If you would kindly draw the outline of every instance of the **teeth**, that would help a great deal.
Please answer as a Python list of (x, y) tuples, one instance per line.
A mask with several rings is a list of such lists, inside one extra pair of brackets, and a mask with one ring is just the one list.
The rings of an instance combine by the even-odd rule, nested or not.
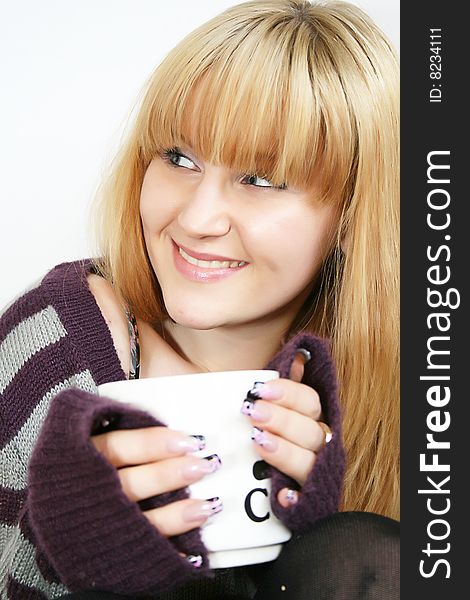
[(185, 252), (180, 248), (178, 248), (181, 256), (189, 263), (199, 267), (216, 269), (219, 268), (235, 268), (244, 266), (247, 263), (244, 261), (209, 261), (199, 260), (192, 257)]

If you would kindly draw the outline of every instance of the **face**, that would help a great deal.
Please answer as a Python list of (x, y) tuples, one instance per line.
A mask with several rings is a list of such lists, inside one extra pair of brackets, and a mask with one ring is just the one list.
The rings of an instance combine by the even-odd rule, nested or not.
[(238, 173), (227, 167), (204, 163), (189, 147), (167, 151), (153, 160), (146, 171), (141, 191), (140, 208), (146, 246), (154, 270), (161, 286), (166, 307), (171, 318), (180, 325), (196, 329), (209, 329), (278, 320), (289, 325), (299, 310), (325, 257), (336, 222), (336, 210), (332, 207), (312, 202), (313, 192), (286, 187), (276, 188), (267, 180), (257, 176)]

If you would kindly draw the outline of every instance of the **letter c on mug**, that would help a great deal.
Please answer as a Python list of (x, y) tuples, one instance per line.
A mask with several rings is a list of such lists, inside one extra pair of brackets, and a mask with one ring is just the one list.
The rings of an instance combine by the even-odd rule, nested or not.
[(268, 498), (268, 493), (267, 489), (263, 488), (255, 488), (249, 492), (245, 499), (245, 510), (248, 516), (252, 521), (257, 522), (262, 522), (268, 519), (270, 515), (269, 510), (265, 515), (261, 516), (257, 516), (254, 512), (251, 505), (251, 501), (253, 496), (257, 491), (263, 494)]

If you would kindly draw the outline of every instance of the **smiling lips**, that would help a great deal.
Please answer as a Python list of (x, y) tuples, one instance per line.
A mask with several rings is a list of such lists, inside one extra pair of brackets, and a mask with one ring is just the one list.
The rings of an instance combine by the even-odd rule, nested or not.
[(192, 256), (185, 251), (182, 247), (178, 247), (179, 252), (182, 257), (188, 262), (193, 265), (204, 268), (222, 269), (227, 268), (235, 268), (244, 266), (247, 262), (243, 261), (219, 260), (204, 260), (198, 259)]
[(247, 261), (238, 261), (225, 257), (194, 252), (180, 246), (174, 243), (174, 256), (176, 269), (187, 278), (192, 280), (201, 281), (212, 281), (226, 277), (235, 273), (247, 265)]

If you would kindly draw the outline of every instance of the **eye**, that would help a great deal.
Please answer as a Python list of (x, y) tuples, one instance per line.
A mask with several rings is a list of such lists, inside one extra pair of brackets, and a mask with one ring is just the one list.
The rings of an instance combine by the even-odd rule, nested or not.
[(281, 189), (285, 189), (288, 187), (284, 184), (279, 186), (275, 186), (270, 180), (261, 177), (257, 175), (253, 174), (254, 175), (245, 175), (241, 180), (242, 183), (246, 185), (251, 185), (257, 187), (268, 188)]
[(197, 170), (197, 166), (195, 164), (192, 160), (177, 149), (170, 149), (163, 152), (162, 157), (165, 161), (176, 167), (184, 168), (193, 170)]

